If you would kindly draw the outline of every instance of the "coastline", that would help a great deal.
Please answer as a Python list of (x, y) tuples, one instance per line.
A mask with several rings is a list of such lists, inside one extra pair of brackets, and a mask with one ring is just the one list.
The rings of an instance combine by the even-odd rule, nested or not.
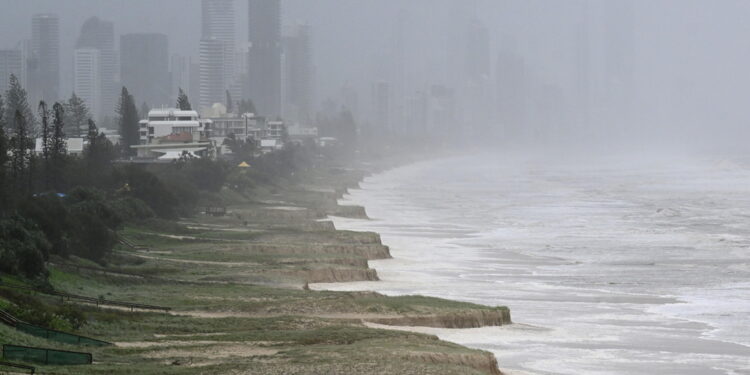
[[(511, 317), (510, 308), (497, 306), (500, 312), (499, 314), (464, 314), (444, 316), (431, 316), (411, 317), (407, 316), (388, 319), (367, 319), (363, 321), (367, 327), (382, 329), (392, 329), (424, 334), (432, 334), (436, 335), (441, 331), (445, 330), (452, 331), (469, 330), (481, 328), (506, 326), (513, 323)], [(334, 217), (356, 220), (372, 220), (367, 214), (367, 207), (355, 204), (342, 204), (341, 200), (353, 189), (361, 189), (361, 184), (367, 178), (379, 174), (386, 173), (392, 170), (422, 162), (433, 162), (435, 158), (426, 158), (414, 157), (411, 161), (405, 162), (376, 163), (366, 168), (367, 172), (358, 179), (356, 183), (341, 189), (337, 189), (336, 206), (349, 208), (342, 212), (357, 212), (353, 215), (328, 214), (327, 219), (333, 221)], [(340, 285), (363, 280), (342, 281), (313, 283), (305, 286), (314, 290), (327, 291), (326, 285)], [(497, 369), (497, 374), (511, 374), (511, 373), (501, 369), (493, 353), (485, 352), (491, 356), (492, 367)], [(368, 262), (368, 268), (377, 272), (377, 268), (373, 268)], [(390, 256), (380, 260), (389, 260), (394, 259)], [(366, 280), (364, 281), (380, 282), (379, 278), (375, 280)], [(337, 231), (343, 229), (334, 225)], [(370, 293), (376, 291), (369, 288)], [(388, 246), (387, 242), (382, 244)], [(336, 289), (340, 291), (346, 289)]]
[[(38, 370), (66, 374), (131, 373), (133, 368), (143, 374), (194, 374), (217, 373), (261, 374), (378, 374), (384, 372), (406, 374), (501, 374), (493, 354), (440, 340), (436, 335), (401, 331), (400, 326), (467, 328), (509, 323), (509, 311), (502, 307), (493, 308), (475, 304), (421, 296), (390, 297), (373, 292), (323, 292), (310, 290), (309, 283), (378, 280), (377, 271), (369, 266), (369, 260), (390, 258), (390, 253), (378, 234), (339, 230), (325, 217), (335, 214), (364, 218), (364, 209), (338, 205), (338, 200), (350, 189), (356, 188), (373, 167), (364, 168), (339, 165), (329, 165), (301, 172), (295, 183), (258, 188), (250, 198), (225, 192), (227, 214), (223, 216), (199, 215), (168, 223), (149, 223), (128, 226), (119, 234), (134, 246), (120, 246), (107, 264), (94, 264), (78, 259), (56, 259), (51, 266), (50, 282), (55, 290), (114, 301), (125, 301), (170, 307), (169, 313), (117, 310), (95, 305), (77, 305), (91, 320), (79, 330), (80, 334), (114, 343), (114, 347), (89, 349), (96, 360), (93, 366), (72, 369), (42, 365)], [(29, 346), (75, 350), (80, 348), (33, 338), (0, 326), (0, 339)], [(56, 306), (61, 301), (39, 295), (39, 302)]]

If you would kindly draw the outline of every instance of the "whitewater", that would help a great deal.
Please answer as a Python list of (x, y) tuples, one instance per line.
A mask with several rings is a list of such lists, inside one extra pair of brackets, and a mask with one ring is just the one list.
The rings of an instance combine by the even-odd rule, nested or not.
[(372, 175), (340, 202), (365, 206), (371, 220), (332, 218), (339, 229), (379, 232), (395, 258), (370, 262), (382, 281), (315, 285), (320, 290), (373, 290), (389, 295), (419, 294), (491, 305), (510, 306), (514, 325), (464, 330), (423, 328), (419, 330), (453, 342), (494, 352), (503, 371), (509, 374), (750, 374), (750, 166), (739, 158), (528, 158), (482, 154), (421, 162)]

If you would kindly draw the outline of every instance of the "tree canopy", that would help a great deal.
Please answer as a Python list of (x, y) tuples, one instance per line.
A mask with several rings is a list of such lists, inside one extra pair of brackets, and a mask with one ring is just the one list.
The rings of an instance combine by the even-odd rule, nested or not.
[(177, 107), (181, 110), (192, 110), (192, 107), (189, 101), (188, 97), (185, 93), (182, 88), (179, 88), (179, 92), (177, 100)]
[(139, 120), (138, 113), (133, 96), (128, 92), (127, 88), (123, 87), (117, 111), (119, 118), (120, 140), (121, 145), (123, 148), (123, 154), (131, 156), (135, 154), (134, 150), (129, 146), (138, 145), (140, 140), (139, 131)]

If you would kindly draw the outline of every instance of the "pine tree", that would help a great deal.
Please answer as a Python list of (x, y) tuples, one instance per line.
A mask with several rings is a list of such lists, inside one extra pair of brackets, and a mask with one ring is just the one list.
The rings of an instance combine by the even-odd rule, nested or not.
[(69, 130), (68, 132), (70, 136), (75, 138), (82, 137), (86, 128), (88, 119), (91, 117), (89, 110), (84, 101), (73, 92), (71, 96), (64, 105), (65, 117), (64, 121)]
[(31, 193), (31, 177), (30, 170), (32, 157), (31, 152), (34, 145), (32, 140), (29, 135), (29, 130), (25, 117), (19, 109), (15, 112), (13, 124), (15, 125), (14, 134), (10, 141), (10, 147), (12, 152), (11, 163), (11, 170), (12, 176), (16, 184), (16, 188), (20, 195), (24, 196)]
[(23, 88), (15, 75), (11, 74), (9, 82), (9, 87), (6, 96), (5, 110), (6, 128), (12, 130), (17, 128), (16, 121), (16, 111), (20, 112), (25, 121), (24, 126), (33, 133), (33, 127), (35, 123), (35, 119), (32, 111), (28, 103), (27, 94), (26, 90)]
[(111, 168), (111, 163), (114, 158), (114, 150), (111, 143), (104, 134), (100, 134), (95, 122), (89, 119), (88, 126), (88, 131), (87, 138), (88, 144), (84, 152), (84, 158), (86, 163), (89, 182), (91, 185), (99, 187), (105, 184), (105, 182)]
[(8, 192), (8, 182), (6, 170), (6, 165), (8, 161), (9, 142), (5, 128), (4, 114), (5, 110), (4, 103), (2, 96), (0, 94), (0, 219), (9, 211), (7, 202), (9, 201)]
[(47, 105), (43, 100), (39, 104), (38, 111), (41, 121), (41, 127), (42, 143), (41, 141), (43, 164), (42, 171), (45, 189), (49, 189), (51, 181), (51, 175), (53, 171), (50, 165), (51, 130), (49, 124), (49, 111)]
[(234, 108), (233, 107), (233, 103), (231, 95), (229, 91), (227, 89), (226, 92), (226, 110), (228, 114), (231, 113), (233, 113)]
[(177, 107), (181, 110), (192, 110), (192, 107), (189, 101), (188, 97), (182, 89), (183, 88), (179, 88), (179, 92), (177, 102)]
[(42, 151), (43, 158), (46, 163), (49, 159), (49, 153), (51, 142), (51, 130), (49, 124), (49, 111), (47, 105), (43, 100), (39, 104), (38, 110), (41, 121)]
[(64, 182), (63, 178), (65, 167), (67, 148), (64, 129), (65, 123), (65, 113), (64, 106), (58, 102), (53, 105), (53, 127), (50, 139), (49, 154), (50, 152), (50, 174), (52, 183), (52, 187), (58, 191), (62, 190)]
[(139, 133), (139, 127), (138, 111), (137, 111), (133, 96), (129, 94), (127, 88), (123, 87), (117, 111), (119, 118), (120, 140), (124, 155), (131, 156), (135, 154), (133, 149), (130, 146), (138, 145), (140, 140)]

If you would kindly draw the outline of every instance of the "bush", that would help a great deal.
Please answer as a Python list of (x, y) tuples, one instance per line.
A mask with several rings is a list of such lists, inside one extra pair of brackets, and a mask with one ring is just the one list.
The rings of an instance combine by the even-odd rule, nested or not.
[(164, 183), (154, 174), (137, 165), (129, 165), (117, 170), (117, 180), (120, 186), (128, 186), (121, 191), (125, 194), (143, 201), (159, 216), (163, 218), (173, 218), (177, 217), (177, 212), (176, 208), (179, 202), (173, 192), (167, 189)]
[(136, 222), (146, 220), (155, 217), (156, 215), (152, 209), (142, 200), (132, 197), (124, 197), (113, 200), (109, 204), (110, 208), (119, 216), (122, 221), (127, 222)]
[(51, 244), (51, 253), (62, 256), (67, 256), (69, 250), (68, 231), (68, 211), (62, 199), (55, 194), (47, 194), (30, 198), (21, 204), (19, 211), (20, 215), (34, 222), (44, 233), (47, 239)]
[(103, 260), (110, 252), (117, 242), (117, 236), (115, 230), (121, 226), (123, 221), (120, 215), (108, 205), (104, 193), (96, 189), (75, 188), (65, 200), (69, 205), (69, 222), (71, 233), (72, 253), (81, 257), (99, 262)]
[(10, 219), (0, 221), (0, 271), (15, 275), (20, 275), (31, 279), (38, 278), (46, 278), (47, 272), (44, 262), (45, 258), (44, 254), (48, 254), (51, 246), (47, 240), (43, 232), (40, 231), (34, 223), (21, 217), (16, 216)]

